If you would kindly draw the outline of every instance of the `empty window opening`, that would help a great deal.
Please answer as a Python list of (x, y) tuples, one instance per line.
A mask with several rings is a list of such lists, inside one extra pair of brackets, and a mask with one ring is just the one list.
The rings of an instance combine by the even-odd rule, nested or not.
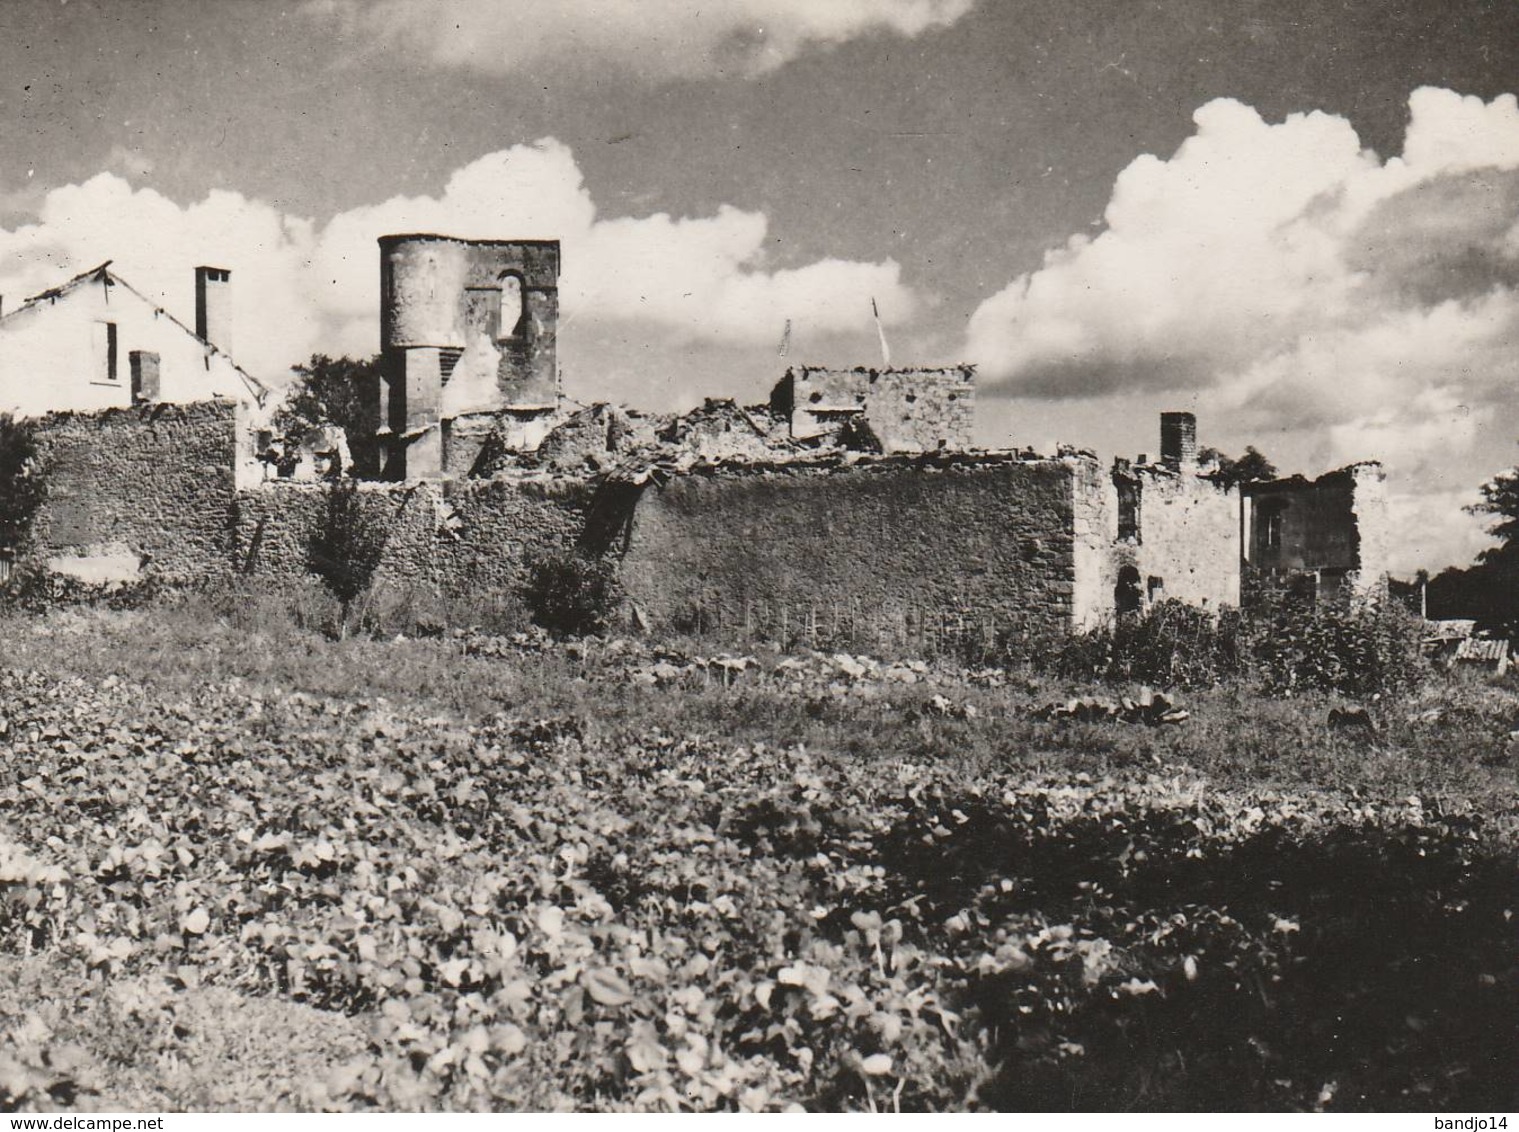
[(119, 382), (117, 324), (113, 322), (96, 323), (96, 375), (94, 381), (115, 384)]
[(1143, 594), (1141, 586), (1141, 577), (1137, 569), (1130, 564), (1120, 569), (1115, 587), (1115, 607), (1119, 615), (1137, 614), (1141, 609), (1143, 604)]
[(1148, 601), (1152, 604), (1164, 599), (1165, 587), (1163, 578), (1158, 576), (1148, 576), (1146, 584)]
[(1318, 572), (1318, 596), (1322, 599), (1334, 597), (1340, 593), (1344, 587), (1345, 579), (1344, 570), (1324, 569)]
[(1141, 486), (1138, 480), (1119, 479), (1117, 483), (1118, 515), (1118, 538), (1136, 543), (1141, 542)]
[(1320, 597), (1320, 577), (1316, 570), (1295, 575), (1289, 580), (1287, 588), (1289, 595), (1310, 605), (1318, 604)]
[(160, 359), (158, 353), (133, 349), (128, 356), (132, 398), (134, 402), (156, 402), (160, 396)]
[(506, 271), (498, 278), (501, 285), (498, 329), (498, 338), (503, 339), (513, 339), (522, 337), (526, 320), (526, 307), (521, 276)]
[(1285, 500), (1269, 500), (1260, 507), (1261, 522), (1260, 541), (1262, 548), (1266, 550), (1280, 550), (1283, 539), (1283, 518), (1286, 505)]

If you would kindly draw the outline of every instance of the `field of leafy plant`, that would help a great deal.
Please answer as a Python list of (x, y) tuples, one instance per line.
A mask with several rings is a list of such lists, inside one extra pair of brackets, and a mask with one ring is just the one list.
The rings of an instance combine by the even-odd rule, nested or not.
[(1064, 717), (1047, 709), (1081, 690), (1015, 671), (818, 654), (701, 655), (622, 642), (551, 645), (535, 637), (331, 642), (299, 632), (130, 614), (70, 613), (0, 623), (0, 1107), (402, 1109), (1489, 1109), (1513, 1107), (1519, 1050), (1519, 882), (1511, 741), (1519, 710), (1507, 688), (1453, 683), (1374, 707), (1376, 735), (1327, 732), (1327, 697), (1272, 702), (1234, 689), (1192, 695), (1184, 724)]

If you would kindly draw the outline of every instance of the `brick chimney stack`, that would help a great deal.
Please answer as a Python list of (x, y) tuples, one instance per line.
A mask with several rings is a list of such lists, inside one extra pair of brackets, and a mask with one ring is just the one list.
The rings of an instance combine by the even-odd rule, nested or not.
[(195, 268), (196, 334), (230, 356), (232, 345), (232, 312), (230, 270), (211, 266), (199, 266)]
[(1160, 419), (1161, 437), (1161, 461), (1172, 468), (1193, 467), (1197, 464), (1196, 418), (1191, 412), (1163, 412)]

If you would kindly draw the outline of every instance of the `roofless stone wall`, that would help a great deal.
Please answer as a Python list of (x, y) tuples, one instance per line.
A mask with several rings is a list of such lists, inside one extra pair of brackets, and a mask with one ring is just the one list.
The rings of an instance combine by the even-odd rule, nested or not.
[(317, 558), (327, 547), (342, 546), (345, 535), (334, 527), (347, 523), (362, 528), (347, 537), (362, 548), (372, 539), (380, 543), (373, 562), (373, 584), (397, 592), (421, 588), (455, 598), (477, 595), (499, 605), (517, 600), (534, 561), (545, 554), (574, 547), (582, 535), (592, 485), (578, 480), (486, 480), (402, 485), (368, 483), (335, 485), (274, 482), (237, 496), (233, 556), (237, 574), (277, 582), (307, 577), (319, 570)]
[(631, 608), (649, 627), (727, 636), (913, 643), (959, 635), (1030, 634), (1090, 627), (1170, 595), (1215, 609), (1238, 601), (1241, 525), (1255, 565), (1317, 572), (1321, 589), (1343, 584), (1372, 591), (1386, 572), (1381, 468), (1359, 466), (1315, 480), (1252, 485), (1242, 525), (1238, 492), (1180, 468), (1123, 465), (1111, 474), (1079, 452), (1050, 459), (968, 453), (798, 458), (769, 462), (651, 463), (641, 474), (630, 464), (603, 478), (545, 475), (404, 483), (267, 481), (255, 486), (239, 471), (248, 447), (249, 419), (230, 402), (55, 415), (38, 422), (39, 470), (46, 493), (22, 554), (51, 570), (97, 581), (157, 578), (173, 583), (310, 579), (335, 557), (369, 557), (360, 572), (382, 590), (479, 600), (495, 612), (520, 602), (536, 560), (568, 550), (618, 557)]
[(44, 502), (33, 518), (26, 555), (47, 562), (53, 570), (97, 581), (115, 581), (150, 575), (177, 583), (228, 576), (232, 543), (231, 521), (238, 454), (237, 408), (230, 402), (206, 402), (187, 405), (153, 405), (88, 413), (52, 414), (37, 421), (38, 468), (45, 485)]
[(904, 640), (946, 632), (1066, 630), (1071, 624), (1075, 581), (1073, 483), (1078, 460), (930, 462), (883, 461), (829, 469), (796, 465), (683, 476), (643, 491), (634, 511), (621, 573), (630, 598), (650, 625), (736, 636), (852, 635)]
[(575, 546), (581, 538), (593, 486), (584, 479), (494, 480), (399, 484), (272, 481), (238, 491), (234, 472), (244, 425), (232, 403), (211, 402), (185, 406), (161, 405), (88, 414), (56, 414), (38, 422), (38, 471), (46, 485), (44, 501), (34, 518), (23, 557), (52, 570), (99, 582), (130, 581), (153, 577), (175, 584), (217, 584), (240, 576), (275, 582), (313, 576), (318, 555), (345, 544), (334, 524), (357, 524), (347, 545), (357, 547), (370, 538), (376, 547), (373, 582), (395, 591), (416, 587), (453, 597), (488, 594), (497, 605), (517, 600), (533, 561), (544, 553)]

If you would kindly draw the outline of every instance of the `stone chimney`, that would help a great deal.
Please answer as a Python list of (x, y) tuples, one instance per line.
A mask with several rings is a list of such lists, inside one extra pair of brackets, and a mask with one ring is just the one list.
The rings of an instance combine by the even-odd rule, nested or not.
[(1196, 418), (1191, 412), (1163, 412), (1160, 418), (1161, 440), (1161, 461), (1172, 468), (1193, 467), (1197, 463)]
[(207, 266), (199, 266), (195, 268), (196, 334), (230, 356), (232, 347), (232, 312), (230, 270)]

